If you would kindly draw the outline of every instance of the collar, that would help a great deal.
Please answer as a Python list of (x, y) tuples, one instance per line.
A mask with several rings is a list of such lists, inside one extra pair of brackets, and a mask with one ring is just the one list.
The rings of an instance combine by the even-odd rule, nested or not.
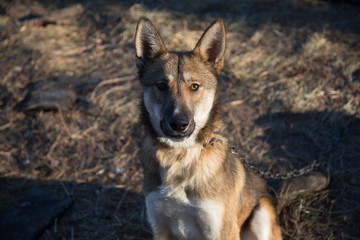
[(222, 139), (214, 137), (210, 138), (209, 140), (205, 140), (203, 144), (203, 147), (205, 147), (215, 142), (221, 142), (222, 144)]

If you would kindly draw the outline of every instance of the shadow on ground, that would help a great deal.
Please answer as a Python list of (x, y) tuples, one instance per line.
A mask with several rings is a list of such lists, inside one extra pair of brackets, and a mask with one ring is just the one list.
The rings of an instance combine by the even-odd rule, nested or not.
[[(304, 218), (304, 223), (306, 218), (316, 217), (321, 212), (329, 214), (328, 223), (320, 222), (316, 229), (329, 228), (333, 225), (341, 225), (341, 231), (340, 235), (350, 237), (360, 233), (351, 223), (360, 221), (360, 211), (358, 203), (360, 202), (360, 196), (359, 192), (360, 188), (360, 119), (355, 116), (333, 111), (309, 111), (311, 112), (297, 113), (286, 112), (278, 113), (269, 113), (257, 119), (255, 123), (265, 128), (264, 134), (261, 138), (271, 146), (266, 154), (278, 160), (276, 170), (284, 172), (310, 165), (315, 160), (321, 162), (321, 166), (313, 171), (319, 171), (330, 176), (330, 182), (329, 188), (324, 191), (329, 195), (320, 193), (312, 195), (310, 198), (303, 196), (292, 204), (293, 206), (286, 210), (286, 215), (281, 215), (284, 225), (291, 214), (295, 215), (294, 209), (299, 209), (305, 201), (314, 201), (307, 206), (312, 206), (306, 214), (306, 207), (303, 211), (295, 212)], [(320, 202), (325, 203), (328, 207), (321, 206)], [(317, 231), (310, 227), (309, 231)], [(296, 230), (296, 224), (291, 227)], [(313, 211), (315, 207), (318, 211)], [(292, 213), (287, 210), (292, 209)], [(293, 205), (299, 205), (297, 208)], [(301, 224), (301, 220), (297, 223)]]
[[(145, 213), (145, 203), (142, 195), (128, 190), (121, 187), (101, 185), (96, 183), (80, 183), (61, 181), (48, 181), (34, 180), (19, 178), (0, 178), (0, 193), (1, 197), (0, 202), (1, 207), (0, 212), (0, 216), (10, 208), (27, 192), (34, 187), (39, 187), (48, 193), (55, 194), (59, 197), (73, 200), (73, 204), (61, 216), (50, 222), (50, 225), (39, 234), (39, 239), (114, 239), (114, 235), (119, 239), (151, 239), (150, 229), (147, 224)], [(26, 231), (26, 228), (18, 228), (9, 230), (19, 232)], [(27, 221), (26, 216), (18, 223), (20, 224)], [(35, 212), (32, 214), (41, 214)], [(31, 212), (30, 208), (27, 212)]]

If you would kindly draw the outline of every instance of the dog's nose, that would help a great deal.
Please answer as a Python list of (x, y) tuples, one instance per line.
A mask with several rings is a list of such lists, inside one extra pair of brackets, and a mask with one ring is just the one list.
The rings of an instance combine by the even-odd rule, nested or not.
[(179, 132), (183, 132), (188, 127), (189, 123), (189, 118), (187, 116), (181, 115), (176, 115), (171, 117), (170, 117), (169, 121), (168, 121), (171, 128), (175, 131)]

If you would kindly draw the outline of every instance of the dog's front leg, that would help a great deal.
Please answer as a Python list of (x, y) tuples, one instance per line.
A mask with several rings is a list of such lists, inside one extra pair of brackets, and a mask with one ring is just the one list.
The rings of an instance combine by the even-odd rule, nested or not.
[(242, 240), (280, 240), (282, 239), (280, 226), (277, 224), (275, 210), (269, 197), (263, 197), (259, 199), (258, 205), (254, 209), (249, 221), (248, 225), (241, 234)]
[(223, 240), (240, 240), (240, 230), (237, 224), (236, 223), (236, 219), (234, 219), (234, 224), (230, 225), (232, 226), (224, 227), (226, 228), (222, 230), (222, 235), (220, 239)]
[(153, 239), (156, 240), (177, 240), (179, 239), (175, 237), (175, 236), (168, 232), (163, 232), (161, 233), (155, 233)]

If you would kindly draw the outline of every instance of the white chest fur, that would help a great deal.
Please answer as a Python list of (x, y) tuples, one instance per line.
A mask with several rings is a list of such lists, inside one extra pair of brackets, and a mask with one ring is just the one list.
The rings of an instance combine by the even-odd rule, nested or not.
[(188, 199), (185, 192), (182, 188), (174, 190), (174, 189), (159, 188), (146, 196), (147, 215), (157, 239), (168, 239), (172, 237), (182, 240), (199, 239), (219, 239), (219, 236), (222, 225), (222, 221), (224, 208), (220, 204), (213, 200), (209, 199), (204, 200), (194, 199)]

